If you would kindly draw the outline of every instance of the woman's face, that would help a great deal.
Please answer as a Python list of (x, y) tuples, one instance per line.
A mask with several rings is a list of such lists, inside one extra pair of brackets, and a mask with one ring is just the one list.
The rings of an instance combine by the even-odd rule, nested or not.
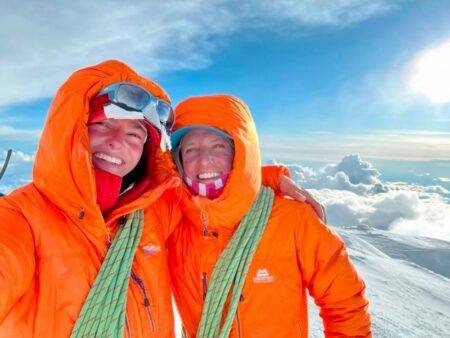
[(92, 159), (93, 165), (105, 171), (116, 175), (122, 177), (131, 172), (138, 163), (143, 153), (143, 148), (147, 138), (147, 131), (143, 124), (138, 120), (124, 119), (107, 119), (100, 122), (92, 123), (88, 125), (88, 130), (91, 148)]
[(231, 144), (223, 137), (209, 131), (199, 129), (188, 132), (183, 138), (180, 145), (180, 152), (184, 171), (186, 176), (202, 183), (207, 183), (213, 181), (222, 176), (229, 173), (231, 169), (234, 153)]

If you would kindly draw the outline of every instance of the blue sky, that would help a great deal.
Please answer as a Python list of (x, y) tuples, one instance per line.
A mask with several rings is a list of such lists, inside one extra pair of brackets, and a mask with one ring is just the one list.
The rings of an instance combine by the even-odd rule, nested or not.
[[(162, 84), (176, 103), (188, 96), (222, 92), (231, 93), (241, 97), (249, 104), (258, 127), (264, 157), (285, 160), (307, 160), (334, 161), (349, 153), (358, 153), (364, 158), (384, 160), (397, 159), (411, 161), (450, 160), (450, 94), (444, 91), (450, 87), (450, 54), (445, 54), (450, 40), (450, 3), (446, 1), (363, 1), (278, 1), (169, 1), (162, 4), (155, 1), (136, 1), (132, 7), (117, 1), (97, 6), (85, 1), (63, 6), (57, 2), (8, 5), (2, 14), (0, 74), (2, 79), (0, 105), (0, 151), (9, 147), (33, 154), (53, 94), (65, 78), (76, 69), (109, 58), (122, 59), (140, 72)], [(414, 87), (413, 80), (424, 84), (420, 88)], [(425, 61), (424, 69), (418, 70)]]

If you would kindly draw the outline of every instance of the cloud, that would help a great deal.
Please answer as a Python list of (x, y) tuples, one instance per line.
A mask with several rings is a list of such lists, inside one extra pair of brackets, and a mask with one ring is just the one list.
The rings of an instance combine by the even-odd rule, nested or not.
[(369, 193), (377, 193), (384, 192), (388, 189), (379, 181), (380, 174), (377, 169), (373, 167), (370, 163), (364, 161), (357, 155), (347, 155), (337, 164), (328, 165), (317, 171), (310, 168), (305, 168), (299, 165), (288, 165), (292, 175), (292, 178), (305, 188), (322, 189), (330, 189), (350, 191), (359, 195), (365, 195)]
[(379, 183), (380, 172), (375, 168), (368, 162), (363, 161), (358, 155), (347, 155), (336, 165), (332, 164), (325, 167), (323, 171), (325, 175), (335, 175), (340, 172), (345, 173), (351, 183), (356, 184), (372, 184)]
[(192, 69), (207, 67), (211, 62), (212, 53), (223, 45), (223, 39), (245, 28), (260, 26), (263, 21), (264, 26), (275, 29), (282, 24), (287, 24), (294, 29), (306, 29), (312, 26), (341, 26), (357, 22), (395, 7), (385, 0), (370, 1), (366, 0), (332, 1), (276, 1), (252, 1), (248, 2), (211, 0), (177, 1), (136, 1), (131, 4), (118, 1), (99, 3), (83, 0), (69, 3), (28, 1), (8, 3), (2, 12), (0, 76), (7, 86), (1, 86), (0, 106), (45, 97), (51, 97), (60, 83), (77, 68), (109, 58), (123, 59), (142, 73), (153, 74), (165, 70)]
[(448, 203), (430, 203), (428, 204), (424, 203), (419, 206), (419, 216), (415, 219), (400, 219), (392, 223), (391, 227), (392, 231), (403, 234), (411, 234), (442, 239), (450, 242), (450, 208)]
[(363, 196), (344, 190), (336, 190), (325, 189), (321, 190), (310, 190), (314, 195), (326, 208), (328, 220), (328, 224), (340, 227), (345, 227), (366, 229), (375, 228), (410, 235), (432, 237), (450, 241), (450, 203), (441, 197), (435, 194), (427, 199), (417, 192), (408, 190), (390, 191), (380, 194)]
[(32, 140), (36, 140), (40, 137), (41, 131), (41, 130), (20, 129), (6, 125), (0, 125), (0, 138), (3, 138), (8, 140), (9, 141), (14, 140), (18, 140), (22, 141), (25, 139)]
[(283, 20), (289, 20), (309, 26), (317, 26), (321, 25), (336, 26), (344, 26), (352, 23), (361, 21), (378, 14), (383, 13), (395, 7), (395, 2), (381, 1), (358, 0), (342, 1), (297, 1), (289, 0), (267, 1), (259, 1), (247, 1), (243, 7), (245, 15), (249, 18), (259, 21), (267, 18)]
[[(11, 190), (29, 182), (31, 179), (32, 168), (35, 155), (18, 151), (13, 151), (8, 166), (4, 175), (0, 181), (0, 193), (6, 194), (11, 191)], [(6, 157), (6, 151), (0, 151), (0, 165), (2, 166)]]
[(326, 208), (329, 224), (340, 227), (354, 227), (362, 229), (369, 229), (374, 228), (412, 235), (433, 237), (450, 241), (450, 191), (439, 185), (431, 186), (424, 186), (402, 182), (384, 182), (380, 180), (381, 173), (368, 162), (363, 160), (357, 155), (347, 155), (339, 163), (328, 165), (318, 170), (304, 167), (300, 165), (288, 165), (293, 179), (301, 186), (309, 190)]
[(355, 227), (366, 226), (373, 227), (385, 230), (390, 228), (392, 224), (400, 219), (416, 219), (419, 215), (417, 209), (419, 203), (419, 199), (417, 194), (413, 192), (403, 191), (391, 191), (377, 195), (361, 196), (348, 191), (336, 190), (329, 190), (327, 191), (315, 191), (315, 195), (323, 202), (326, 207), (329, 224), (341, 227)]

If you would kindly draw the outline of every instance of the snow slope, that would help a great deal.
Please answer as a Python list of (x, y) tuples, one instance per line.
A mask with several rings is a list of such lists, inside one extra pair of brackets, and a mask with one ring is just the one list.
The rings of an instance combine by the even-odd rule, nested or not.
[[(370, 306), (373, 319), (373, 337), (449, 337), (450, 331), (450, 263), (450, 243), (429, 238), (397, 235), (385, 231), (370, 229), (366, 231), (355, 229), (334, 228), (346, 242), (350, 256), (368, 286), (366, 292), (370, 302)], [(311, 303), (310, 320), (310, 337), (323, 337), (323, 329), (316, 307)]]

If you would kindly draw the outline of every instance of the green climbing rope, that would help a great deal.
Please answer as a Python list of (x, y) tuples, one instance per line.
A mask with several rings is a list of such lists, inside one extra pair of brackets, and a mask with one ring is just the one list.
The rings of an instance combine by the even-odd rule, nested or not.
[(90, 337), (122, 337), (125, 320), (125, 312), (127, 293), (133, 258), (142, 233), (143, 225), (143, 211), (139, 210), (129, 214), (124, 225), (120, 227), (107, 253), (106, 257), (84, 304), (71, 334), (71, 338)]
[[(202, 338), (214, 338), (218, 337), (225, 338), (229, 335), (248, 270), (272, 209), (274, 194), (270, 188), (262, 187), (259, 193), (257, 200), (253, 203), (252, 207), (242, 220), (232, 238), (218, 260), (212, 273), (211, 280), (203, 307), (197, 337)], [(228, 310), (221, 329), (220, 327), (223, 316), (224, 306), (232, 287)]]

